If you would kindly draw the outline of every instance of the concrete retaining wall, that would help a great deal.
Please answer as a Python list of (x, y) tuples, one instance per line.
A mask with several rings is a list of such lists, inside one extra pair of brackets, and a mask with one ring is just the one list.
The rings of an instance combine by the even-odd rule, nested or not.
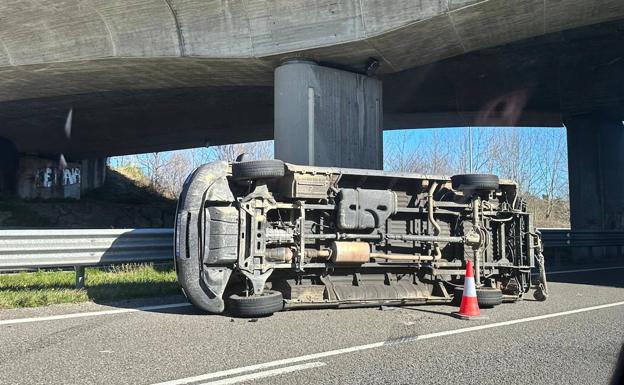
[(81, 192), (99, 187), (104, 183), (106, 174), (106, 158), (84, 160), (80, 162), (68, 162), (64, 168), (59, 167), (59, 161), (32, 156), (21, 156), (19, 161), (17, 181), (17, 197), (24, 199), (80, 199)]

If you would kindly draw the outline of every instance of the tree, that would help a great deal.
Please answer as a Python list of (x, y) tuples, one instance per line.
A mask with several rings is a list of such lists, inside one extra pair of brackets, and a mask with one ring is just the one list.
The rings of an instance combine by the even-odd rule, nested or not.
[(180, 151), (171, 155), (166, 167), (163, 171), (158, 188), (163, 195), (173, 198), (178, 197), (181, 193), (184, 182), (188, 175), (193, 171), (194, 167), (192, 158), (189, 152)]
[(419, 162), (416, 160), (417, 153), (410, 144), (411, 140), (411, 135), (406, 131), (401, 131), (398, 135), (394, 135), (391, 139), (385, 141), (384, 146), (384, 168), (388, 170), (403, 172), (408, 172), (413, 171), (415, 164)]
[(539, 176), (541, 184), (541, 191), (542, 195), (547, 202), (545, 217), (548, 218), (552, 215), (555, 202), (560, 198), (569, 196), (567, 173), (567, 152), (565, 146), (566, 136), (564, 130), (548, 130), (543, 137), (538, 148), (543, 160), (539, 164)]
[(152, 153), (142, 154), (135, 156), (135, 162), (144, 172), (149, 179), (150, 187), (157, 190), (161, 187), (161, 180), (168, 166), (168, 157), (163, 155), (161, 152), (156, 152)]
[(136, 165), (147, 177), (150, 188), (162, 195), (172, 198), (179, 196), (186, 177), (201, 165), (212, 161), (221, 160), (233, 161), (242, 153), (248, 154), (251, 159), (267, 159), (273, 157), (272, 141), (257, 142), (216, 146), (208, 148), (198, 148), (187, 150), (148, 153), (130, 156), (116, 157), (112, 163), (117, 169), (129, 165)]
[[(567, 170), (567, 155), (565, 131), (558, 128), (488, 128), (473, 128), (472, 149), (473, 173), (492, 173), (506, 179), (512, 179), (518, 183), (520, 194), (531, 200), (531, 209), (535, 212), (537, 225), (556, 226), (569, 226), (569, 212)], [(389, 170), (448, 175), (470, 172), (470, 163), (468, 130), (462, 129), (436, 129), (430, 133), (424, 130), (405, 131), (389, 136), (384, 145), (385, 168)]]
[(221, 160), (234, 161), (240, 155), (244, 153), (249, 155), (251, 159), (273, 159), (273, 141), (262, 141), (260, 142), (254, 142), (234, 144), (215, 146), (210, 148), (212, 155), (211, 160)]

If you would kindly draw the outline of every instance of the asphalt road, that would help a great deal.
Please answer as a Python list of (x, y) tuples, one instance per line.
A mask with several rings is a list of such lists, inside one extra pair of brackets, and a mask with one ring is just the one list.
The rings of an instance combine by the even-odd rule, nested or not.
[(550, 299), (544, 303), (528, 300), (483, 311), (490, 319), (481, 321), (460, 321), (448, 315), (457, 308), (446, 306), (420, 306), (392, 310), (366, 309), (289, 311), (253, 322), (221, 316), (210, 316), (197, 313), (179, 297), (139, 303), (131, 302), (109, 306), (89, 304), (0, 311), (0, 384), (225, 384), (238, 383), (269, 384), (384, 384), (411, 383), (434, 384), (466, 383), (497, 384), (608, 384), (624, 340), (624, 267), (615, 269), (551, 274)]

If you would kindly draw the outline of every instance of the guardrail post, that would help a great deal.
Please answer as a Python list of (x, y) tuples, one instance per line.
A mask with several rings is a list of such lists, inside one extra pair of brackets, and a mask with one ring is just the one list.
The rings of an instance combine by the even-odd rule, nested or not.
[(74, 266), (76, 278), (75, 276), (75, 284), (77, 289), (81, 289), (84, 288), (86, 275), (85, 268), (84, 266)]

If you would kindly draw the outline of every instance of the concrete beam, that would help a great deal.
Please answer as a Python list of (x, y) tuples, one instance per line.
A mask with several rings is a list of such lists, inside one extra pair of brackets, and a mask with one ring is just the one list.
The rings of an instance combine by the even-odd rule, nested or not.
[[(449, 111), (447, 112), (415, 113), (384, 113), (383, 121), (384, 125), (384, 130), (408, 129), (431, 128), (466, 127), (475, 126), (480, 116), (479, 112), (471, 111)], [(548, 112), (544, 112), (522, 111), (522, 113), (512, 126), (517, 127), (560, 127), (563, 125), (560, 113)], [(511, 125), (501, 124), (497, 121), (480, 123), (478, 126), (483, 127), (507, 127)]]
[(292, 61), (278, 67), (275, 72), (275, 158), (299, 164), (379, 169), (383, 167), (382, 109), (382, 90), (380, 81), (360, 74), (324, 67), (308, 61)]
[[(229, 85), (255, 85), (271, 76), (273, 67), (286, 58), (305, 57), (348, 65), (362, 65), (371, 55), (382, 62), (381, 72), (392, 73), (478, 50), (550, 33), (624, 18), (624, 3), (620, 0), (463, 0), (427, 1), (397, 0), (390, 2), (355, 0), (296, 2), (288, 0), (251, 0), (243, 2), (208, 2), (200, 0), (130, 0), (119, 2), (68, 0), (61, 3), (49, 0), (0, 1), (0, 99), (4, 101), (116, 90)], [(75, 78), (73, 85), (60, 80)]]
[[(55, 158), (62, 153), (70, 160), (138, 153), (271, 139), (273, 135), (274, 94), (273, 89), (275, 57), (258, 59), (219, 59), (166, 57), (154, 59), (136, 58), (115, 58), (76, 63), (61, 62), (27, 66), (0, 68), (0, 136), (12, 140), (20, 152)], [(379, 77), (383, 83), (384, 129), (462, 126), (561, 126), (561, 115), (601, 109), (614, 109), (624, 105), (624, 88), (616, 86), (624, 81), (624, 51), (621, 32), (624, 20), (557, 33), (459, 56), (432, 64), (392, 74), (383, 74), (389, 67), (382, 59)], [(340, 45), (319, 48), (313, 56), (334, 64), (355, 64), (360, 58), (363, 63), (376, 54), (359, 41), (357, 48), (358, 60), (346, 60), (354, 52)], [(66, 138), (63, 130), (69, 109), (73, 109), (73, 125), (71, 138)], [(62, 95), (31, 99), (36, 95), (53, 95), (60, 91)], [(406, 47), (406, 54), (414, 51)]]

